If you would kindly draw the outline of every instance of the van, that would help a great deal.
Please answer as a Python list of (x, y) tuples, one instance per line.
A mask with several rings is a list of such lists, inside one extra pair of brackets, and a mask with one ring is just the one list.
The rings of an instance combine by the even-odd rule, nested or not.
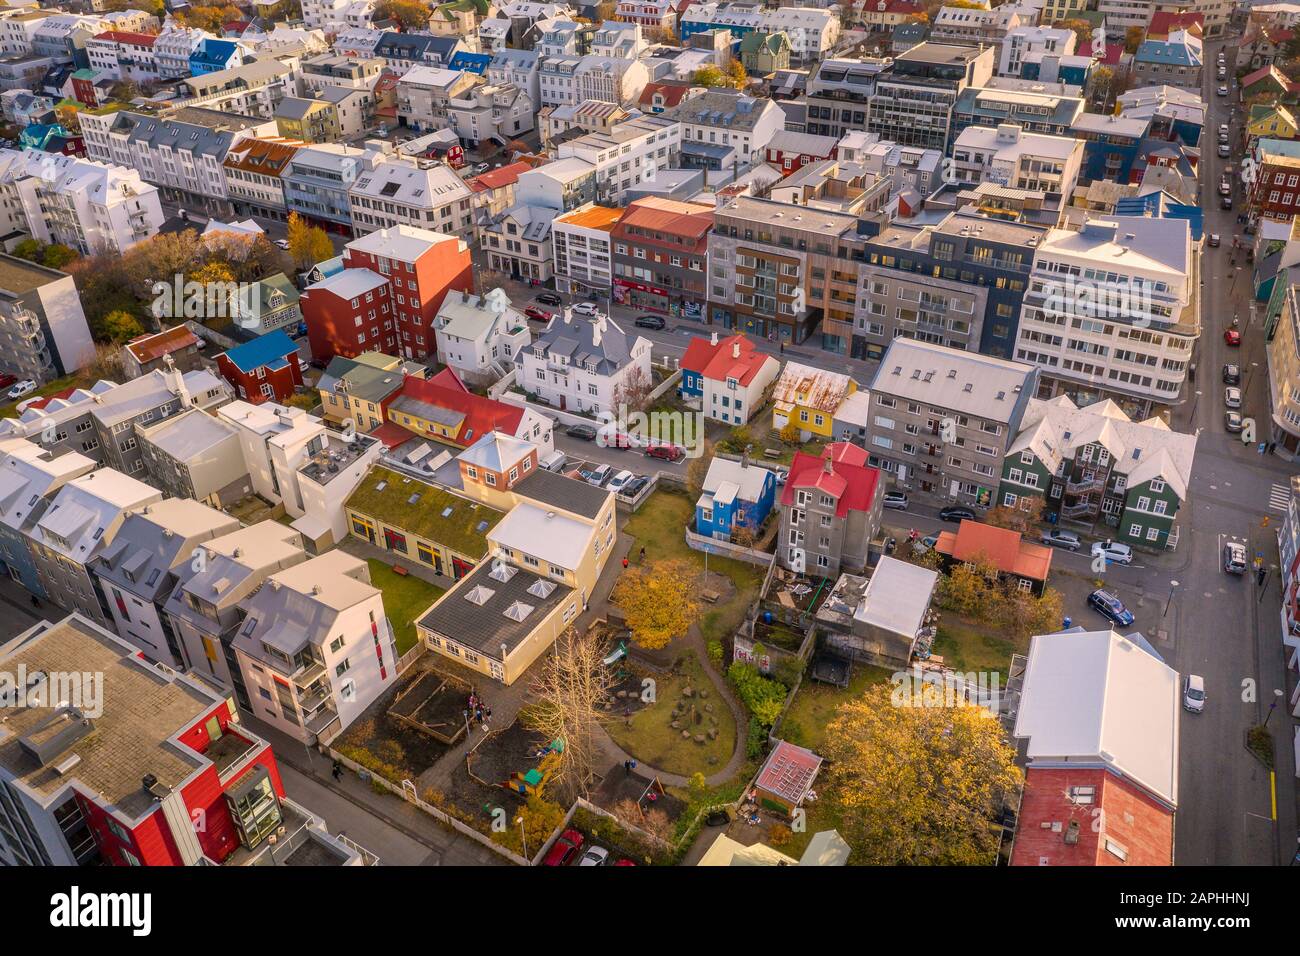
[(560, 451), (552, 451), (546, 455), (540, 460), (539, 465), (541, 469), (557, 473), (563, 472), (567, 459), (566, 455)]

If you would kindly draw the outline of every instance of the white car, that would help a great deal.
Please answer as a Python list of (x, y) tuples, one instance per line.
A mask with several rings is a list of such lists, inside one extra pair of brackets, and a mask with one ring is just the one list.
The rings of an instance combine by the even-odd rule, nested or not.
[(595, 303), (589, 302), (579, 302), (572, 307), (572, 314), (581, 316), (592, 317), (599, 315), (599, 308)]
[(1228, 95), (1228, 87), (1225, 85), (1220, 85), (1217, 89), (1217, 95), (1225, 97)]
[(609, 853), (605, 848), (593, 845), (588, 847), (577, 864), (580, 867), (607, 865)]
[(287, 239), (277, 239), (272, 242), (279, 249), (287, 251), (289, 248), (289, 243)]
[(1126, 565), (1131, 564), (1133, 557), (1132, 549), (1124, 543), (1109, 541), (1093, 543), (1090, 554), (1095, 557), (1101, 555), (1105, 556), (1108, 563), (1116, 563)]
[(1240, 409), (1242, 406), (1242, 398), (1241, 391), (1238, 387), (1227, 386), (1224, 391), (1224, 399), (1225, 407), (1229, 409)]
[(1186, 710), (1195, 713), (1201, 713), (1204, 709), (1206, 698), (1203, 678), (1198, 675), (1188, 675), (1184, 678), (1183, 693), (1183, 705)]
[(617, 493), (623, 489), (627, 484), (635, 478), (635, 474), (627, 470), (621, 470), (614, 477), (610, 479), (606, 487), (610, 491)]
[(19, 399), (34, 392), (38, 388), (38, 384), (34, 381), (30, 380), (24, 380), (17, 383), (8, 391), (7, 396), (10, 400), (14, 400)]

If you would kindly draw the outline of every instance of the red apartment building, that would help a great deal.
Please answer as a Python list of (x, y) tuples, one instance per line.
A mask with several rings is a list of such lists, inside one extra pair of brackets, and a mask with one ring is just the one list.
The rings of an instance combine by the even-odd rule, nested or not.
[(1012, 866), (1173, 866), (1174, 813), (1125, 777), (1102, 768), (1058, 769), (1028, 768), (1011, 856)]
[(835, 158), (838, 141), (836, 137), (781, 130), (774, 135), (765, 148), (765, 162), (779, 171), (785, 176), (791, 175), (810, 163)]
[(1252, 220), (1263, 218), (1287, 222), (1300, 212), (1300, 158), (1260, 151), (1255, 183), (1250, 194), (1250, 215)]
[[(402, 225), (376, 231), (347, 243), (343, 255), (345, 273), (358, 269), (369, 270), (389, 280), (391, 287), (389, 301), (394, 321), (395, 338), (390, 344), (385, 329), (383, 351), (409, 359), (423, 360), (436, 353), (434, 320), (449, 290), (474, 292), (473, 271), (468, 244), (455, 236)], [(313, 341), (313, 356), (319, 357)], [(339, 352), (351, 357), (358, 353)]]
[(388, 278), (366, 268), (349, 268), (337, 273), (307, 288), (300, 297), (300, 306), (308, 331), (309, 345), (314, 362), (326, 363), (337, 354), (350, 359), (370, 350), (394, 354), (397, 347), (397, 334), (391, 287)]
[(648, 196), (631, 202), (610, 231), (613, 248), (613, 301), (636, 308), (677, 315), (697, 321), (703, 321), (708, 297), (707, 278), (707, 254), (708, 238), (713, 226), (713, 206)]
[[(75, 613), (57, 623), (43, 622), (15, 639), (0, 664), (5, 673), (35, 675), (26, 682), (29, 694), (46, 694), (38, 704), (10, 709), (6, 722), (7, 735), (0, 748), (0, 860), (11, 865), (82, 865), (153, 866), (248, 863), (267, 850), (284, 850), (303, 811), (286, 804), (276, 761), (268, 743), (240, 726), (231, 699), (184, 675), (149, 664), (135, 648)], [(73, 693), (54, 684), (63, 676), (99, 675), (99, 682), (75, 683)]]
[(239, 397), (255, 405), (268, 401), (285, 402), (304, 384), (296, 345), (283, 330), (275, 330), (217, 356), (216, 361), (219, 373), (231, 384)]

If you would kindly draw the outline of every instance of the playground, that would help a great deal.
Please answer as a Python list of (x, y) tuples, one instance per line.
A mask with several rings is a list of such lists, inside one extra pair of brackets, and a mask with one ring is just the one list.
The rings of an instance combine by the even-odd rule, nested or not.
[(591, 802), (610, 812), (617, 813), (616, 808), (632, 803), (641, 815), (657, 810), (663, 812), (670, 824), (675, 822), (687, 808), (686, 803), (666, 790), (657, 776), (647, 778), (634, 770), (629, 773), (624, 767), (616, 766), (610, 770), (598, 789), (591, 796)]
[(334, 748), (363, 766), (399, 785), (405, 778), (415, 781), (447, 753), (450, 747), (432, 735), (390, 715), (389, 711), (412, 687), (429, 679), (424, 675), (432, 674), (435, 681), (443, 680), (444, 676), (431, 668), (427, 657), (415, 663), (395, 688), (378, 697), (332, 744)]

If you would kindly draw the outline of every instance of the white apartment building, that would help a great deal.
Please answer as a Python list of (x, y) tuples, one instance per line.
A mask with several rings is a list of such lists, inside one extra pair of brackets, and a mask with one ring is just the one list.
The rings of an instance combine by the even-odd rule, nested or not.
[(102, 625), (108, 626), (109, 620), (99, 599), (90, 571), (91, 562), (109, 545), (129, 512), (161, 500), (163, 494), (143, 482), (110, 468), (101, 468), (66, 482), (54, 496), (45, 512), (27, 534), (29, 547), (41, 587), (50, 600), (64, 609), (77, 611)]
[(30, 149), (23, 152), (0, 150), (0, 199), (7, 208), (12, 200), (20, 206), (27, 233), (44, 243), (62, 243), (84, 255), (106, 252), (120, 255), (136, 244), (156, 234), (165, 220), (157, 188), (146, 182), (132, 169)]
[(448, 103), (482, 82), (482, 78), (470, 73), (434, 67), (414, 67), (401, 76), (396, 88), (398, 116), (401, 124), (422, 131), (430, 131), (449, 128)]
[(637, 59), (648, 46), (642, 34), (641, 26), (634, 22), (607, 21), (603, 22), (592, 38), (590, 51), (594, 56), (624, 59)]
[(87, 41), (85, 48), (90, 67), (113, 79), (127, 79), (139, 82), (153, 81), (159, 78), (157, 58), (153, 48), (156, 41), (155, 35), (113, 30), (99, 34)]
[(1073, 55), (1077, 45), (1077, 35), (1072, 30), (1036, 25), (1023, 25), (1014, 28), (1007, 33), (1000, 44), (997, 72), (1000, 76), (1019, 77), (1027, 55), (1033, 53), (1054, 54), (1060, 56)]
[(824, 8), (784, 6), (762, 11), (762, 30), (769, 33), (784, 32), (790, 39), (792, 59), (807, 63), (817, 62), (829, 54), (841, 36), (841, 24), (838, 6)]
[(333, 50), (336, 55), (368, 58), (372, 57), (383, 35), (383, 31), (366, 27), (341, 29), (334, 37)]
[(552, 223), (552, 242), (554, 257), (554, 274), (557, 291), (575, 295), (591, 292), (605, 296), (611, 294), (613, 275), (611, 230), (621, 217), (624, 210), (587, 203), (570, 212), (555, 218)]
[(302, 535), (307, 549), (314, 554), (323, 553), (345, 539), (349, 532), (345, 503), (385, 451), (382, 442), (358, 432), (349, 443), (328, 430), (324, 435), (326, 441), (320, 451), (306, 460), (297, 470), (297, 484), (305, 513), (293, 521), (291, 526)]
[(203, 107), (243, 116), (273, 118), (277, 107), (285, 97), (296, 97), (301, 93), (296, 66), (273, 59), (250, 61), (222, 70), (184, 79), (181, 86), (186, 105)]
[(438, 161), (400, 157), (386, 157), (372, 168), (361, 172), (349, 190), (354, 232), (358, 236), (394, 226), (407, 225), (468, 238), (472, 235), (472, 191), (451, 168)]
[(244, 619), (231, 643), (251, 704), (252, 713), (305, 743), (331, 737), (347, 727), (380, 695), (397, 681), (397, 653), (393, 628), (386, 615), (381, 591), (371, 584), (368, 562), (337, 549), (268, 576), (266, 584), (243, 602)]
[(627, 333), (609, 316), (582, 317), (567, 309), (564, 316), (553, 321), (516, 359), (518, 385), (552, 407), (599, 415), (616, 413), (620, 394), (629, 384), (651, 382), (651, 342), (644, 337)]
[(306, 513), (297, 479), (297, 471), (308, 459), (322, 451), (327, 443), (326, 430), (322, 420), (299, 409), (286, 407), (273, 402), (254, 405), (238, 399), (217, 410), (217, 416), (239, 430), (241, 449), (255, 492), (273, 503), (283, 502), (288, 513), (296, 518)]
[(595, 100), (623, 105), (629, 105), (636, 102), (650, 79), (650, 74), (643, 62), (634, 59), (585, 56), (576, 66), (573, 72), (573, 86), (576, 102)]
[(451, 291), (444, 300), (434, 321), (438, 361), (452, 368), (461, 380), (471, 384), (491, 384), (506, 376), (513, 367), (516, 355), (531, 343), (532, 337), (527, 319), (510, 305), (510, 301), (503, 289), (495, 288), (483, 296)]
[(675, 107), (664, 111), (662, 116), (681, 124), (681, 141), (684, 147), (692, 142), (734, 147), (739, 159), (748, 164), (762, 161), (766, 147), (776, 133), (785, 129), (785, 113), (775, 101), (767, 98), (756, 98), (733, 90), (711, 90), (687, 98)]
[(533, 129), (536, 110), (534, 102), (522, 88), (512, 84), (500, 85), (489, 83), (470, 88), (461, 95), (450, 100), (447, 107), (447, 115), (450, 127), (467, 146), (474, 147), (486, 141), (502, 144)]
[(675, 121), (656, 116), (643, 116), (622, 123), (607, 133), (592, 133), (561, 144), (558, 148), (557, 159), (576, 158), (590, 163), (595, 168), (596, 188), (595, 200), (603, 205), (621, 205), (626, 201), (627, 191), (654, 177), (659, 170), (676, 167), (681, 147), (681, 125)]
[(7, 55), (15, 54), (24, 56), (31, 55), (33, 48), (33, 39), (36, 31), (45, 18), (53, 15), (53, 11), (37, 10), (16, 11), (0, 20), (0, 53)]
[(1043, 193), (1069, 202), (1077, 183), (1083, 160), (1084, 143), (1081, 139), (1028, 132), (1017, 124), (1005, 123), (995, 127), (969, 126), (957, 136), (952, 149), (954, 175), (962, 182), (973, 184), (987, 183)]
[(514, 85), (525, 92), (536, 109), (540, 109), (540, 84), (539, 77), (540, 67), (539, 54), (534, 50), (505, 49), (484, 52), (494, 52), (485, 74), (487, 81), (495, 85)]
[(139, 649), (148, 659), (182, 671), (186, 667), (174, 632), (161, 611), (178, 579), (177, 569), (192, 562), (198, 548), (211, 539), (238, 530), (239, 520), (199, 502), (183, 498), (166, 498), (127, 515), (112, 543), (105, 547), (90, 566), (108, 606), (112, 627), (116, 633)]
[(228, 151), (223, 163), (227, 194), (237, 214), (258, 216), (283, 221), (287, 220), (286, 204), (281, 174), (305, 143), (281, 138), (257, 138), (249, 137), (239, 141)]
[(157, 37), (153, 46), (153, 52), (159, 76), (163, 80), (178, 79), (190, 76), (190, 65), (189, 58), (206, 39), (217, 39), (214, 35), (200, 29), (190, 28), (171, 23)]
[(1066, 393), (1080, 406), (1111, 397), (1128, 413), (1147, 417), (1155, 407), (1181, 403), (1192, 351), (1200, 331), (1199, 258), (1187, 220), (1121, 216), (1088, 219), (1078, 232), (1053, 228), (1038, 246), (1018, 329), (1015, 358), (1041, 367), (1040, 399)]

